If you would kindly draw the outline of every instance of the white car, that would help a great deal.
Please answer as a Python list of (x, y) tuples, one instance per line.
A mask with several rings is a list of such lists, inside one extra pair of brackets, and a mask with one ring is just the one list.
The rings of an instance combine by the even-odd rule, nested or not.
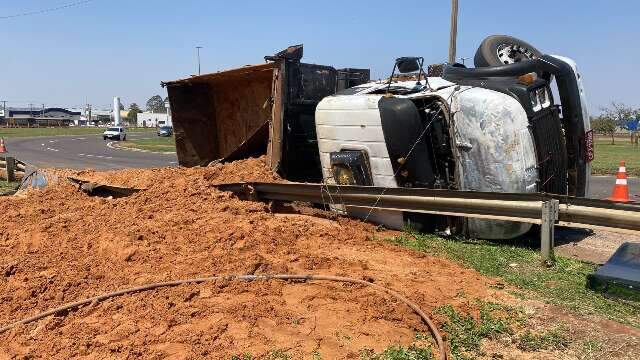
[(103, 139), (105, 140), (109, 139), (113, 140), (126, 141), (126, 129), (123, 127), (109, 127), (104, 131), (103, 135)]

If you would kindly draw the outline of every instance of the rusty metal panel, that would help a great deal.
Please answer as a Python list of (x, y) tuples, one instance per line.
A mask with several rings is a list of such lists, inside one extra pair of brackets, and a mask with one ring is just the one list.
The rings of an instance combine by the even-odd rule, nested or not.
[(272, 91), (272, 107), (271, 120), (269, 123), (269, 140), (267, 154), (267, 164), (272, 170), (277, 171), (279, 170), (282, 158), (282, 146), (283, 130), (284, 112), (283, 93), (285, 86), (285, 61), (278, 61), (273, 72)]
[(167, 87), (170, 100), (178, 160), (181, 166), (190, 167), (204, 165), (217, 159), (217, 130), (213, 116), (212, 104), (209, 100), (210, 85), (203, 83), (191, 84), (171, 85)]
[(189, 167), (206, 165), (212, 161), (229, 157), (242, 158), (242, 148), (248, 152), (245, 157), (266, 154), (269, 133), (260, 130), (265, 127), (271, 117), (272, 91), (273, 74), (275, 69), (273, 63), (260, 65), (251, 66), (164, 83), (168, 89), (175, 132), (177, 153), (180, 165)]
[(207, 74), (200, 75), (168, 82), (163, 82), (162, 85), (165, 86), (179, 85), (201, 83), (210, 83), (217, 80), (230, 78), (230, 77), (250, 75), (255, 72), (265, 71), (269, 71), (273, 69), (274, 65), (273, 63), (265, 63), (267, 64), (253, 65), (248, 65), (243, 67)]

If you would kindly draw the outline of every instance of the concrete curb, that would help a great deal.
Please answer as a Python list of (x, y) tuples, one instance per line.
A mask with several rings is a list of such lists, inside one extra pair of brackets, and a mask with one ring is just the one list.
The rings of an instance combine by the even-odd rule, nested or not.
[(145, 153), (158, 154), (176, 154), (176, 152), (165, 152), (153, 151), (141, 149), (133, 148), (119, 145), (119, 141), (112, 141), (107, 143), (107, 147), (113, 149), (128, 151), (141, 152)]

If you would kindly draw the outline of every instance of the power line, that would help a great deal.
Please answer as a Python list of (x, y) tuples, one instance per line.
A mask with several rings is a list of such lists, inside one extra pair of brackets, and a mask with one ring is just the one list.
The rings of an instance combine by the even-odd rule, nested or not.
[(10, 15), (0, 16), (0, 20), (8, 19), (27, 16), (36, 15), (55, 11), (80, 5), (88, 3), (95, 0), (85, 0), (83, 1), (79, 1), (56, 7), (48, 8), (43, 9), (34, 11), (21, 13)]

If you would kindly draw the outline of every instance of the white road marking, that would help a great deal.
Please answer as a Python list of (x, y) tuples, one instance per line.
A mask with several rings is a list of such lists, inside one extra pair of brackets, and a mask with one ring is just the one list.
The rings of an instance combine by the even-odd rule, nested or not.
[(56, 149), (55, 149), (47, 147), (47, 150), (57, 152), (60, 150)]
[(109, 156), (102, 155), (86, 154), (78, 154), (78, 156), (90, 157), (94, 158), (107, 159), (113, 159), (113, 157)]
[(41, 146), (45, 146), (44, 142), (43, 144), (42, 142)]

